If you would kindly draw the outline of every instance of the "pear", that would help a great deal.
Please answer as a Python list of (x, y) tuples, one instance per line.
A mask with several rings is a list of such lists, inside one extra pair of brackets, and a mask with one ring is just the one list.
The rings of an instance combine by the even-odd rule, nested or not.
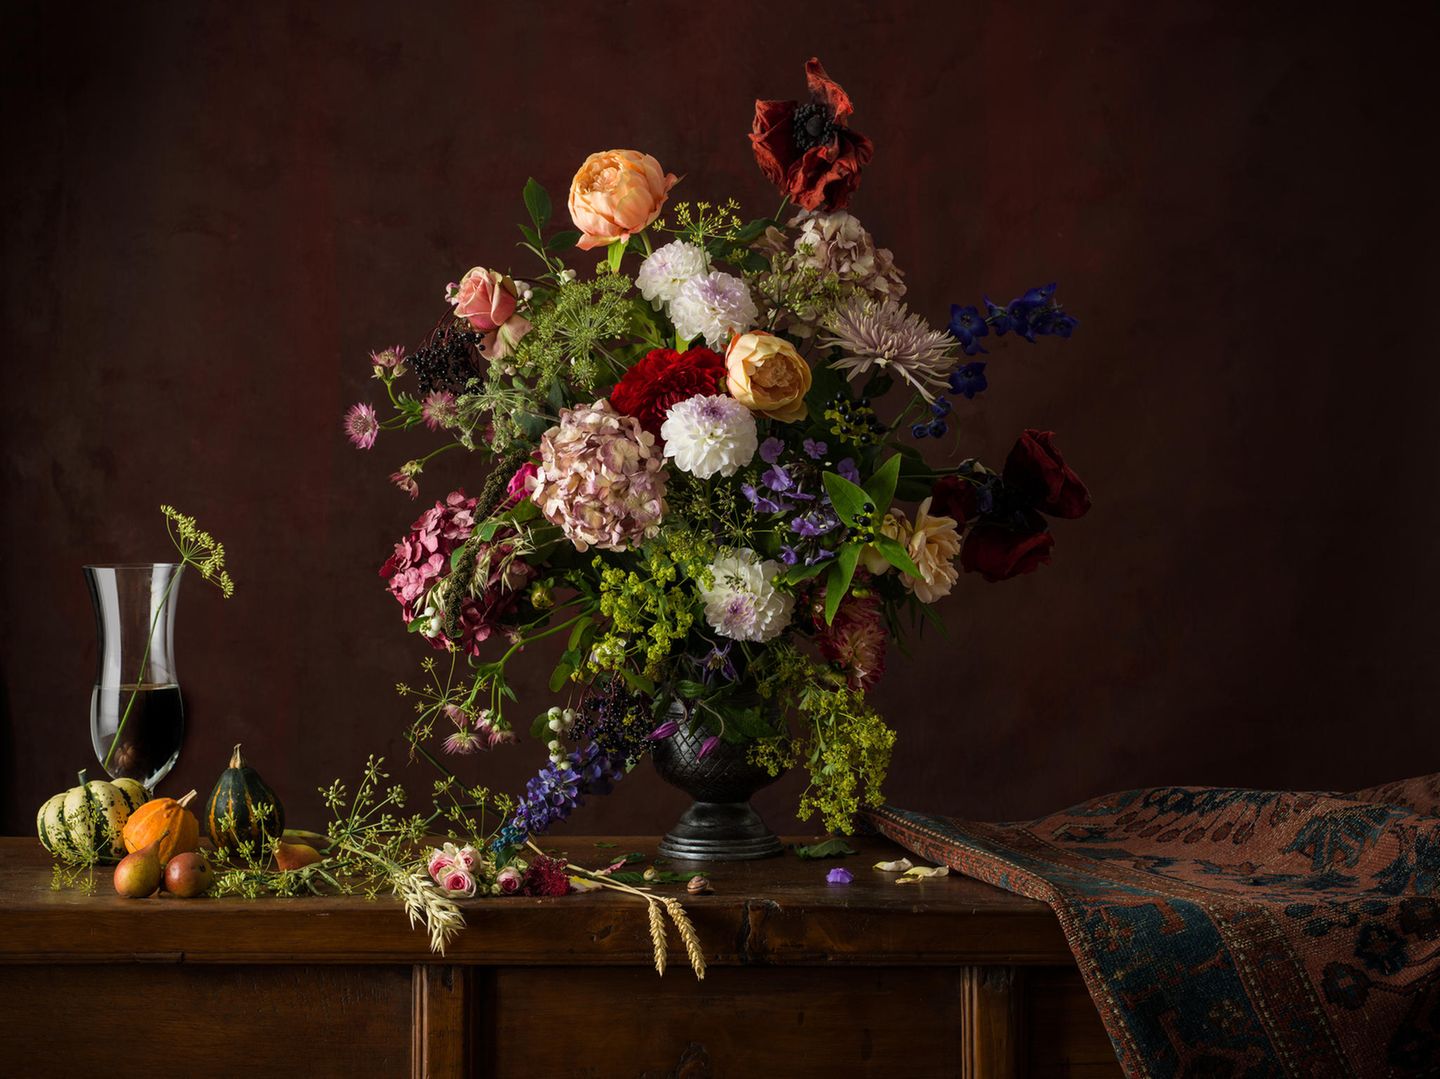
[(285, 871), (297, 869), (320, 862), (323, 858), (314, 847), (303, 843), (292, 843), (281, 840), (275, 849), (275, 861), (278, 868)]
[(119, 895), (134, 898), (141, 898), (153, 894), (161, 884), (162, 872), (158, 851), (162, 836), (147, 846), (128, 855), (117, 864), (114, 874), (114, 887)]
[(197, 852), (186, 852), (174, 856), (165, 867), (164, 878), (166, 891), (180, 898), (191, 898), (204, 894), (213, 883), (214, 875), (212, 867), (204, 855)]

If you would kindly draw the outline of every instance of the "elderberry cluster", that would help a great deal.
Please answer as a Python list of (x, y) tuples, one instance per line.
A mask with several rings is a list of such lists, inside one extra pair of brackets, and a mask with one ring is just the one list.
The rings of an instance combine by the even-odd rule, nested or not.
[(623, 760), (627, 767), (633, 766), (647, 750), (649, 733), (653, 725), (650, 705), (643, 695), (629, 691), (621, 681), (617, 680), (604, 690), (586, 697), (577, 718), (576, 729), (582, 740), (589, 739), (613, 760)]
[(483, 335), (472, 330), (456, 330), (441, 334), (407, 358), (410, 367), (415, 373), (421, 394), (439, 391), (457, 394), (464, 392), (469, 381), (481, 375), (480, 361)]

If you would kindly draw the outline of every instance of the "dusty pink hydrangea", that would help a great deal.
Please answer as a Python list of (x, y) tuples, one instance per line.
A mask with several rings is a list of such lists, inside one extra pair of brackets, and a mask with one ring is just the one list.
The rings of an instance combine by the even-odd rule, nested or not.
[(621, 551), (656, 533), (666, 510), (665, 497), (667, 477), (655, 437), (643, 429), (637, 419), (619, 414), (604, 398), (594, 404), (560, 411), (560, 424), (543, 434), (540, 445), (541, 462), (530, 484), (531, 495), (547, 520), (559, 527), (579, 552), (593, 547)]

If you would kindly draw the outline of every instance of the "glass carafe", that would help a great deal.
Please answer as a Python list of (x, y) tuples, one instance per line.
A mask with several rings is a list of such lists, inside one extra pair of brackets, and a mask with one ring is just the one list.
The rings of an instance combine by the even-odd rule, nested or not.
[(93, 748), (104, 769), (111, 777), (130, 777), (152, 788), (175, 766), (184, 734), (183, 704), (174, 661), (174, 623), (182, 565), (174, 563), (85, 566), (84, 570), (95, 611), (98, 637), (97, 672), (91, 703), (91, 729)]

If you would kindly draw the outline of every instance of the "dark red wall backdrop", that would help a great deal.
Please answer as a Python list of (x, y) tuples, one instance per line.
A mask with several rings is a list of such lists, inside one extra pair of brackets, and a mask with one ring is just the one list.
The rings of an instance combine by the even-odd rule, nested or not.
[[(1060, 526), (1054, 565), (1002, 587), (966, 577), (942, 606), (951, 634), (930, 636), (879, 693), (901, 736), (888, 792), (905, 804), (987, 817), (1023, 817), (1115, 787), (1173, 782), (1349, 787), (1440, 767), (1434, 610), (1440, 591), (1434, 449), (1440, 378), (1435, 342), (1434, 7), (1026, 3), (829, 4), (276, 4), (6, 5), (3, 12), (4, 362), (0, 785), (3, 830), (28, 832), (36, 805), (91, 760), (86, 720), (95, 638), (81, 563), (167, 557), (158, 503), (184, 506), (227, 543), (239, 591), (229, 603), (192, 580), (181, 598), (179, 660), (193, 727), (170, 791), (209, 787), (232, 742), (242, 741), (300, 819), (316, 820), (315, 787), (379, 752), (398, 758), (407, 708), (391, 691), (421, 657), (374, 571), (417, 510), (384, 480), (415, 445), (392, 437), (359, 454), (339, 434), (341, 411), (372, 393), (366, 350), (419, 335), (440, 313), (442, 286), (474, 263), (507, 264), (527, 174), (560, 193), (587, 152), (638, 146), (681, 175), (686, 198), (735, 196), (762, 213), (775, 204), (744, 142), (753, 98), (796, 94), (804, 58), (817, 52), (859, 103), (856, 123), (878, 146), (854, 209), (908, 272), (912, 301), (939, 321), (949, 302), (1055, 280), (1083, 325), (1073, 341), (996, 350), (989, 396), (957, 408), (966, 450), (995, 460), (1025, 424), (1051, 428), (1096, 495), (1089, 519)], [(583, 816), (583, 828), (658, 830), (683, 802), (645, 771)], [(532, 744), (474, 762), (474, 775), (513, 789), (543, 754)], [(459, 459), (425, 477), (429, 498), (471, 477)], [(779, 826), (798, 788), (792, 780), (760, 799)], [(526, 664), (526, 706), (541, 704), (546, 663)]]

